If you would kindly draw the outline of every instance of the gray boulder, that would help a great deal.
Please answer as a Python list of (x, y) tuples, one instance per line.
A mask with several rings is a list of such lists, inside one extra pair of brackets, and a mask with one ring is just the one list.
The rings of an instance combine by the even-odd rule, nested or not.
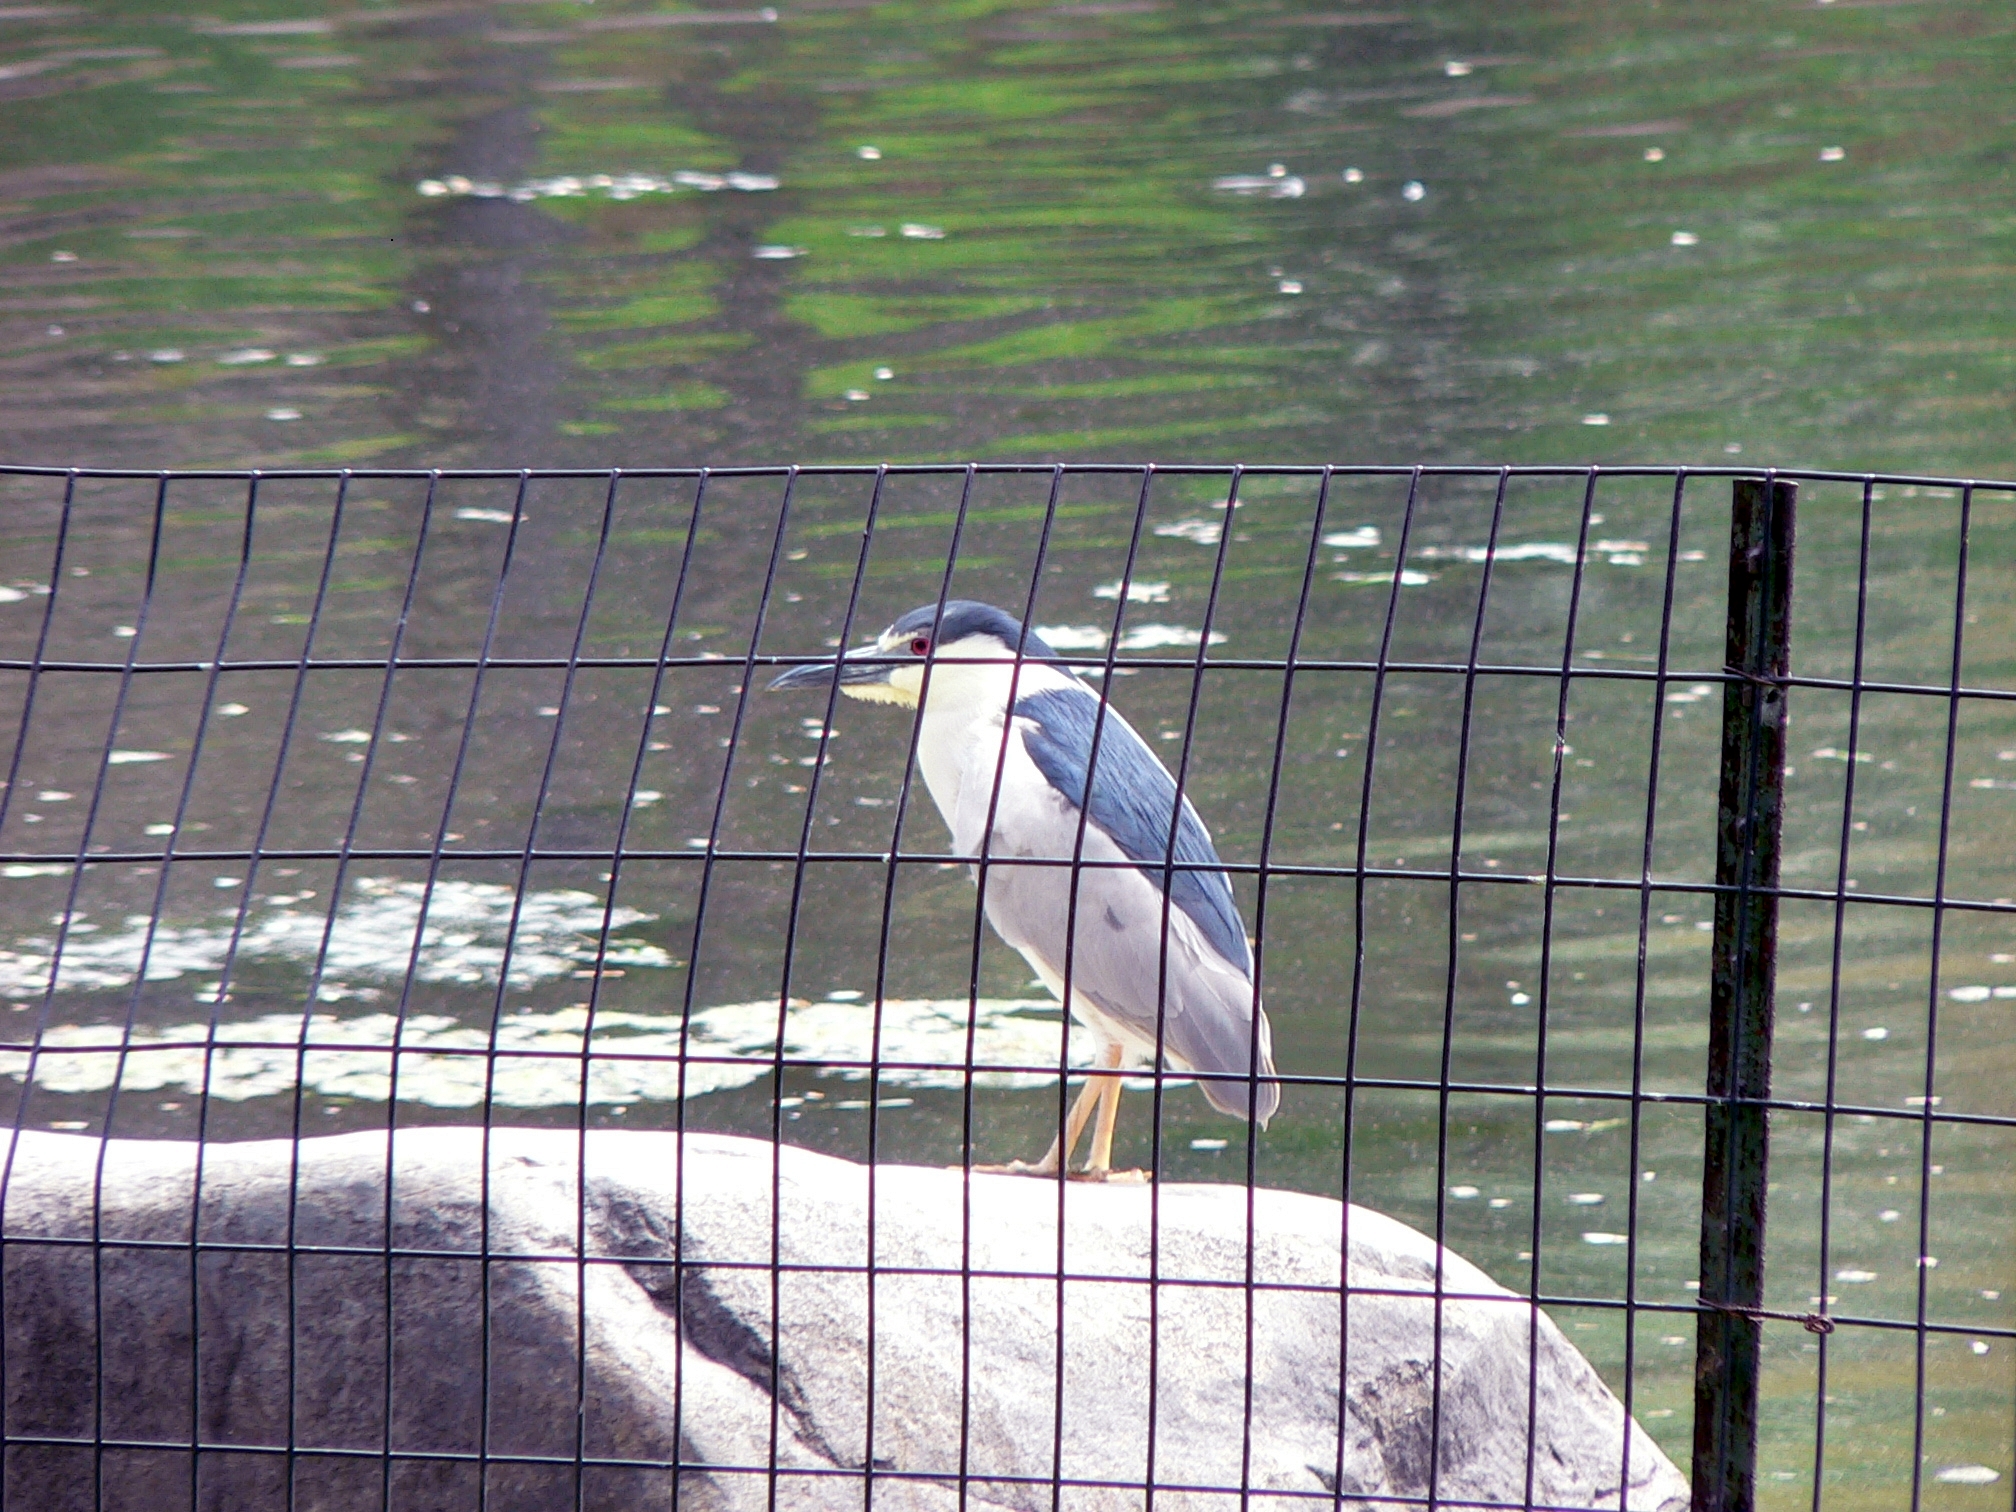
[[(1385, 1217), (1308, 1195), (1231, 1186), (1095, 1187), (900, 1166), (868, 1168), (788, 1147), (712, 1135), (437, 1128), (272, 1143), (197, 1145), (25, 1133), (14, 1139), (4, 1198), (5, 1505), (46, 1512), (393, 1508), (519, 1512), (682, 1506), (700, 1512), (997, 1507), (1023, 1512), (1141, 1507), (1151, 1477), (1161, 1509), (1197, 1509), (1292, 1508), (1428, 1494), (1454, 1501), (1617, 1509), (1628, 1463), (1628, 1509), (1684, 1509), (1686, 1484), (1547, 1317), (1446, 1252), (1438, 1340), (1433, 1241)], [(1340, 1257), (1348, 1242), (1350, 1305), (1340, 1305)]]

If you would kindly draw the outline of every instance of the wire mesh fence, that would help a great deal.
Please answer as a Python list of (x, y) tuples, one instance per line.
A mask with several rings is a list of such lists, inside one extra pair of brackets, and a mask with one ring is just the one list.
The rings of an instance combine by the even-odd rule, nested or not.
[[(2007, 1502), (2016, 1419), (2008, 1015), (2016, 1004), (2014, 483), (1741, 470), (980, 466), (589, 473), (116, 473), (0, 468), (0, 680), (14, 737), (0, 796), (0, 995), (5, 995), (7, 1506), (1185, 1505), (1664, 1506), (1741, 1507), (1973, 1507)], [(843, 699), (834, 659), (907, 614), (995, 604), (1042, 639), (1015, 667), (1068, 668), (1165, 768), (1210, 835), (1185, 851), (1174, 804), (1155, 855), (1101, 853), (1096, 801), (1060, 861), (1074, 897), (1104, 875), (1147, 876), (1162, 902), (1144, 993), (1165, 1005), (1185, 878), (1225, 878), (1274, 1052), (1233, 1072), (1134, 1056), (1112, 1158), (1139, 1186), (969, 1174), (1044, 1149), (1102, 1046), (987, 921), (1015, 860), (988, 847), (1010, 766), (1003, 724), (978, 846), (948, 841), (916, 716)], [(1579, 1392), (1559, 1338), (1615, 1393), (1572, 1474), (1548, 1404)], [(771, 1159), (743, 1192), (721, 1162), (780, 1145), (855, 1165)], [(825, 669), (822, 695), (762, 696), (791, 668)]]

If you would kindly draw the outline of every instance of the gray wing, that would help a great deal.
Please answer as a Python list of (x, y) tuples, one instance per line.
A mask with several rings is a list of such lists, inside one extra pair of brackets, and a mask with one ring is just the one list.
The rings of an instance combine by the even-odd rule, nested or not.
[(1187, 797), (1180, 798), (1174, 778), (1124, 717), (1082, 685), (1038, 692), (1018, 700), (1015, 713), (1026, 721), (1023, 744), (1046, 780), (1076, 808), (1089, 807), (1091, 817), (1158, 888), (1163, 887), (1220, 954), (1251, 977), (1252, 959), (1230, 884), (1206, 829)]
[[(1077, 868), (1076, 928), (1070, 928), (1072, 866), (1028, 864), (1034, 858), (1069, 861), (1077, 839), (1079, 810), (1047, 782), (1002, 784), (985, 881), (985, 908), (992, 926), (1060, 991), (1067, 977), (1070, 991), (1138, 1050), (1152, 1057), (1158, 1046), (1169, 1063), (1181, 1069), (1226, 1076), (1199, 1082), (1210, 1102), (1225, 1113), (1247, 1117), (1256, 1036), (1262, 1081), (1253, 1114), (1263, 1126), (1278, 1106), (1269, 1026), (1262, 1010), (1256, 1032), (1254, 984), (1219, 951), (1193, 917), (1133, 866)], [(1083, 855), (1090, 861), (1133, 861), (1098, 828), (1087, 825)], [(1011, 760), (1029, 758), (1011, 741)]]

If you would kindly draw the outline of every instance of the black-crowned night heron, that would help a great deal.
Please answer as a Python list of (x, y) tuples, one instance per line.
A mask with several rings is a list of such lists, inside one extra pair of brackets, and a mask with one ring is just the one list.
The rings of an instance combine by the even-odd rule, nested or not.
[[(999, 608), (966, 600), (914, 609), (875, 639), (828, 664), (797, 667), (769, 684), (773, 689), (839, 688), (846, 696), (921, 709), (918, 762), (959, 854), (986, 857), (985, 912), (992, 925), (1062, 1001), (1098, 1041), (1097, 1064), (1047, 1155), (1033, 1166), (1018, 1162), (1001, 1169), (1053, 1175), (1068, 1164), (1095, 1102), (1099, 1115), (1085, 1175), (1108, 1176), (1123, 1066), (1164, 1063), (1199, 1076), (1204, 1095), (1218, 1110), (1265, 1126), (1279, 1104), (1270, 1030), (1253, 981), (1253, 959), (1231, 887), (1205, 827), (1162, 763), (1124, 718), (1032, 632)], [(1080, 867), (1077, 858), (1133, 865)]]

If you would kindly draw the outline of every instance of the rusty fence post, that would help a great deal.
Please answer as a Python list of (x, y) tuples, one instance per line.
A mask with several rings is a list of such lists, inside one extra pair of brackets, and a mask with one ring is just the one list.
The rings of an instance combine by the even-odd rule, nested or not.
[(1750, 1512), (1754, 1509), (1761, 1359), (1765, 1248), (1767, 1172), (1776, 954), (1796, 498), (1797, 484), (1770, 479), (1739, 479), (1734, 483), (1722, 734), (1703, 1187), (1692, 1492), (1693, 1512)]

